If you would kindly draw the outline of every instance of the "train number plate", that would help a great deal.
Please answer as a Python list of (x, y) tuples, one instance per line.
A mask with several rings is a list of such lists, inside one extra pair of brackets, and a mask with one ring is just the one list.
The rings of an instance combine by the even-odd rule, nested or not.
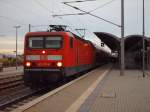
[(45, 62), (42, 62), (37, 64), (39, 67), (46, 67), (50, 66), (50, 63)]

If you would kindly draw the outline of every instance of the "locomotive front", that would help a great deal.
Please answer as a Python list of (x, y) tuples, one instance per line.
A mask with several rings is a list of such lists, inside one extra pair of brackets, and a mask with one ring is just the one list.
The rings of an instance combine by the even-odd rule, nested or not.
[(60, 33), (48, 32), (30, 32), (32, 33), (28, 33), (25, 38), (24, 55), (24, 78), (25, 82), (27, 85), (41, 83), (54, 82), (60, 79), (63, 75), (63, 59), (64, 45), (63, 47), (64, 41), (64, 35)]

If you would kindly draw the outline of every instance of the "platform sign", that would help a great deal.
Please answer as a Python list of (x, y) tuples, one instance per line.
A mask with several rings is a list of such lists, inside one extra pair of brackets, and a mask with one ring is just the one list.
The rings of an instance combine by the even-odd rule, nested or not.
[(101, 45), (101, 47), (104, 47), (105, 44), (102, 42)]

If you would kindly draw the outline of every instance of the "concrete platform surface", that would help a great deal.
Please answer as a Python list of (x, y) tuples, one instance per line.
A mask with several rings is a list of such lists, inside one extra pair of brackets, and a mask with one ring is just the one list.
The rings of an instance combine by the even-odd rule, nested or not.
[(83, 105), (82, 105), (78, 111), (79, 112), (150, 112), (150, 76), (147, 75), (144, 79), (142, 76), (142, 72), (138, 70), (126, 70), (125, 74), (124, 76), (120, 76), (120, 71), (115, 69), (113, 69), (109, 74), (103, 81), (103, 83), (100, 83), (94, 91), (86, 100)]

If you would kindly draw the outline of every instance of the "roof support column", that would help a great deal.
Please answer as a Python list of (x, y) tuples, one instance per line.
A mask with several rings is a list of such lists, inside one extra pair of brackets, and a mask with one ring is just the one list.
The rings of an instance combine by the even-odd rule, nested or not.
[(143, 48), (142, 52), (143, 50), (142, 62), (143, 64), (142, 65), (143, 77), (145, 77), (145, 8), (144, 4), (145, 6), (144, 0), (143, 1), (143, 37), (142, 41), (143, 45), (142, 43)]

